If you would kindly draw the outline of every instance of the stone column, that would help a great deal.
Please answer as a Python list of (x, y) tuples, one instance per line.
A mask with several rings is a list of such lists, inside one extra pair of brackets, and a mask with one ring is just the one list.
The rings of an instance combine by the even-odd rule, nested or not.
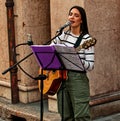
[[(15, 1), (14, 4), (15, 22), (15, 28), (16, 44), (24, 43), (28, 41), (27, 33), (32, 35), (32, 39), (35, 45), (36, 44), (42, 44), (49, 40), (50, 38), (50, 1), (48, 0), (27, 0), (23, 1)], [(40, 98), (40, 93), (38, 87), (38, 81), (36, 81), (32, 79), (25, 74), (19, 69), (18, 72), (18, 78), (19, 96), (20, 102), (26, 103), (31, 102), (38, 101)], [(32, 76), (34, 77), (38, 76), (39, 72), (39, 66), (36, 61), (34, 56), (32, 55), (24, 61), (20, 63), (20, 66), (28, 73)], [(19, 61), (32, 52), (30, 48), (31, 47), (27, 45), (25, 46), (21, 46), (16, 48), (16, 51), (18, 55), (17, 57), (17, 61)], [(10, 88), (9, 81), (9, 77), (6, 76), (8, 82), (4, 81), (2, 78), (1, 83), (0, 87), (1, 86), (5, 91), (6, 89), (6, 94), (3, 96), (9, 99), (10, 99), (10, 96), (8, 96)], [(7, 58), (7, 54), (4, 59), (7, 61), (6, 66), (8, 62), (6, 58)], [(0, 6), (1, 4), (3, 2), (0, 2)], [(3, 48), (7, 50), (4, 51), (7, 51), (8, 50), (5, 48)], [(7, 85), (5, 86), (3, 88), (3, 85)], [(1, 92), (0, 94), (2, 95), (2, 92), (0, 91)], [(6, 39), (5, 36), (4, 39)]]
[[(16, 29), (17, 43), (20, 43), (25, 42), (28, 40), (27, 35), (28, 33), (32, 35), (32, 40), (34, 44), (42, 44), (49, 40), (50, 38), (50, 13), (49, 0), (33, 0), (27, 0), (23, 1), (17, 1), (15, 11), (16, 9), (16, 15), (18, 15), (18, 17), (16, 19)], [(28, 77), (21, 71), (19, 71), (19, 77), (20, 81), (19, 82), (20, 98), (21, 102), (26, 102), (24, 103), (36, 101), (40, 99), (40, 93), (38, 87), (38, 81), (32, 79)], [(23, 62), (21, 63), (21, 67), (23, 67), (31, 76), (35, 77), (39, 75), (39, 67), (37, 62), (35, 59), (34, 55), (31, 56)], [(22, 59), (23, 58), (30, 53), (31, 53), (31, 50), (29, 46), (24, 46), (18, 49), (18, 54), (19, 52), (20, 56), (18, 56), (18, 60)]]

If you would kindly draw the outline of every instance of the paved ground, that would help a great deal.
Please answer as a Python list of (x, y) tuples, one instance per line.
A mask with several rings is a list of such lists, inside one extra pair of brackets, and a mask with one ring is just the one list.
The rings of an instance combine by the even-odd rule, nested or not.
[[(102, 117), (98, 119), (92, 121), (120, 121), (120, 114), (114, 114), (114, 115), (103, 117)], [(0, 118), (0, 121), (6, 121), (4, 120)], [(17, 120), (16, 119), (16, 121), (17, 121)]]
[(120, 121), (120, 113), (119, 113), (117, 114), (116, 114), (104, 117), (100, 117), (97, 119), (92, 121)]
[[(4, 100), (1, 100), (0, 98), (0, 121), (27, 121), (25, 120), (30, 121), (40, 121), (41, 115), (40, 116), (41, 112), (41, 103), (39, 102), (32, 103), (28, 104), (24, 104), (20, 103), (16, 104), (11, 104), (11, 103)], [(44, 121), (60, 121), (60, 117), (58, 113), (49, 112), (48, 109), (47, 101), (44, 101), (44, 113), (43, 117)], [(120, 113), (119, 113), (117, 114), (116, 114), (104, 117), (99, 117), (98, 119), (92, 120), (95, 121), (120, 121)], [(22, 118), (24, 119), (21, 119)]]

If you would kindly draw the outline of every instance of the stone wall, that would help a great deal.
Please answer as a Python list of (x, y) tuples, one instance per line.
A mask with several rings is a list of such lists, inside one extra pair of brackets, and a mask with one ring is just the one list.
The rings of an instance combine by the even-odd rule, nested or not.
[[(35, 45), (36, 44), (42, 44), (49, 40), (50, 38), (50, 13), (49, 0), (43, 0), (45, 1), (39, 0), (28, 0), (24, 1), (17, 1), (15, 5), (15, 14), (19, 16), (16, 19), (16, 39), (17, 43), (26, 42), (28, 38), (27, 39), (27, 35), (29, 32), (32, 36), (32, 39)], [(26, 102), (31, 102), (39, 100), (40, 93), (38, 89), (38, 81), (36, 81), (28, 77), (21, 71), (19, 71), (19, 78), (21, 81), (19, 82), (20, 96), (20, 100)], [(33, 55), (27, 59), (23, 62), (22, 61), (21, 65), (30, 75), (34, 77), (38, 76), (39, 67)], [(19, 61), (21, 59), (30, 53), (31, 51), (29, 46), (25, 46), (18, 49), (18, 53), (20, 53)]]
[[(45, 1), (39, 0), (27, 0), (23, 1), (14, 1), (14, 9), (15, 19), (14, 17), (15, 25), (15, 37), (16, 45), (22, 43), (26, 43), (28, 40), (27, 34), (31, 34), (34, 44), (42, 44), (49, 40), (50, 38), (50, 5), (49, 0), (43, 0)], [(1, 75), (2, 71), (3, 71), (9, 67), (9, 56), (8, 52), (7, 25), (7, 19), (5, 3), (1, 0), (0, 1), (0, 11), (1, 9), (0, 15), (0, 19), (3, 20), (0, 24), (0, 33), (2, 38), (1, 39), (1, 50), (0, 55), (4, 55), (3, 56), (0, 60), (1, 65), (0, 68), (1, 71), (0, 76), (0, 96), (10, 99), (11, 99), (10, 78), (9, 73), (5, 74), (7, 75)], [(18, 81), (20, 103), (21, 102), (22, 102), (26, 103), (36, 101), (40, 99), (40, 93), (38, 89), (38, 82), (25, 75), (19, 68), (18, 73), (18, 77), (19, 83)], [(28, 73), (32, 76), (34, 77), (38, 76), (39, 68), (39, 67), (33, 55), (21, 63), (20, 64), (21, 67)], [(29, 46), (21, 46), (16, 48), (17, 54), (19, 54), (19, 56), (17, 56), (17, 61), (19, 61), (32, 52)]]
[(0, 27), (0, 38), (1, 36), (0, 40), (1, 44), (0, 45), (1, 50), (0, 53), (1, 58), (0, 59), (0, 96), (4, 97), (11, 98), (11, 92), (9, 88), (10, 88), (10, 86), (9, 79), (10, 81), (9, 73), (6, 74), (6, 76), (3, 76), (2, 73), (4, 70), (5, 69), (9, 67), (9, 55), (8, 48), (8, 44), (7, 40), (8, 40), (7, 36), (8, 38), (7, 33), (7, 18), (6, 13), (5, 2), (4, 2), (1, 0), (0, 1), (0, 20), (1, 18)]
[(120, 23), (119, 18), (120, 20), (120, 15), (119, 10), (120, 12), (120, 6), (119, 8), (120, 1), (118, 0), (114, 0), (106, 1), (108, 0), (94, 1), (96, 0), (91, 1), (87, 0), (85, 3), (85, 8), (87, 12), (90, 33), (96, 37), (98, 41), (97, 42), (95, 49), (95, 55), (96, 53), (95, 62), (95, 69), (91, 72), (88, 75), (90, 79), (91, 99), (92, 97), (91, 103), (90, 103), (92, 107), (91, 109), (93, 118), (94, 116), (105, 115), (115, 113), (120, 111), (119, 105), (120, 101), (120, 73), (120, 68), (119, 60), (120, 56), (119, 51), (120, 42), (119, 44), (120, 36), (119, 34), (120, 30)]
[(107, 0), (95, 1), (96, 0), (91, 1), (87, 0), (85, 3), (85, 8), (87, 12), (89, 25), (90, 33), (98, 39), (95, 49), (96, 58), (95, 59), (95, 67), (94, 71), (90, 73), (91, 92), (91, 96), (118, 91), (120, 91), (120, 77), (119, 72), (120, 74), (120, 70), (119, 57), (120, 59), (119, 49), (120, 43), (118, 42), (120, 38), (119, 31), (120, 33), (120, 20), (119, 22), (120, 16), (120, 12), (119, 14), (120, 6), (119, 8), (120, 1), (116, 0), (112, 0), (108, 1)]

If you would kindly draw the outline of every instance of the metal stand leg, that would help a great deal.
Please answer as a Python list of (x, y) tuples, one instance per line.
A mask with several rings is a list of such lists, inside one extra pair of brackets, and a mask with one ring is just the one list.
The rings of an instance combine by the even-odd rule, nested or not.
[(40, 113), (40, 121), (43, 121), (43, 108), (44, 110), (43, 101), (43, 85), (44, 87), (43, 82), (46, 78), (46, 75), (43, 74), (43, 70), (41, 70), (41, 74), (35, 79), (40, 80), (41, 80), (40, 86), (41, 90), (40, 97), (41, 97), (41, 101), (40, 108), (41, 106)]

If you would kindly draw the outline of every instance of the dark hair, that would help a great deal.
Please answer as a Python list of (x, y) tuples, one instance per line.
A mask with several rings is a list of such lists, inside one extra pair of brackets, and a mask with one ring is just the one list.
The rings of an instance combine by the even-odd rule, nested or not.
[(75, 8), (80, 12), (82, 21), (81, 28), (82, 33), (85, 34), (89, 33), (87, 23), (87, 19), (85, 10), (81, 7), (79, 6), (72, 6), (74, 7), (70, 8), (69, 13), (70, 15), (70, 11), (74, 8)]

